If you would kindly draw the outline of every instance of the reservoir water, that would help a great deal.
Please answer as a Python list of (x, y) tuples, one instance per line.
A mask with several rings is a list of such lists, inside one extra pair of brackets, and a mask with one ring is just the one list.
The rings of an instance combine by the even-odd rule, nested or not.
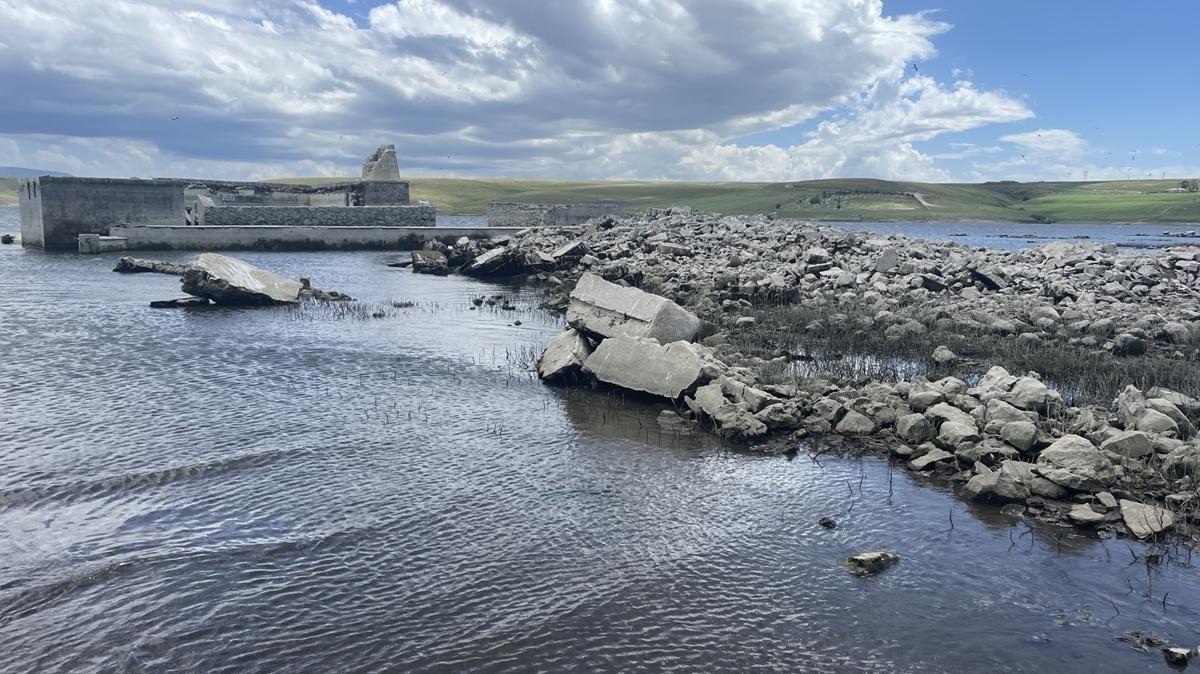
[[(1038, 524), (958, 498), (950, 488), (872, 459), (757, 456), (728, 450), (706, 436), (672, 439), (655, 431), (656, 407), (603, 394), (543, 387), (528, 373), (529, 362), (561, 320), (536, 309), (535, 289), (414, 275), (384, 266), (390, 253), (246, 253), (243, 260), (358, 297), (385, 316), (335, 309), (151, 310), (148, 301), (179, 296), (177, 278), (111, 273), (116, 256), (51, 255), (0, 245), (0, 672), (659, 671), (1164, 672), (1162, 655), (1136, 651), (1118, 637), (1128, 630), (1152, 631), (1185, 647), (1200, 644), (1200, 583), (1186, 551), (1167, 549), (1157, 565), (1135, 559), (1146, 547)], [(852, 553), (882, 549), (899, 552), (902, 562), (877, 578), (853, 578), (841, 564)], [(518, 309), (472, 308), (472, 297), (508, 296)], [(15, 231), (15, 210), (0, 211), (0, 231)], [(816, 524), (823, 515), (839, 521), (832, 531)]]

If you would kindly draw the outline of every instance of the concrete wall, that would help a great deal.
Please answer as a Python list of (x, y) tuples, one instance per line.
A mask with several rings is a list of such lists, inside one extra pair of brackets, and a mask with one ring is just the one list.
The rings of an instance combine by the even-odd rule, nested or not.
[(430, 206), (365, 206), (343, 207), (289, 207), (219, 206), (204, 208), (202, 226), (284, 226), (351, 227), (433, 227), (436, 223), (436, 210)]
[(364, 180), (362, 184), (363, 194), (363, 205), (370, 206), (381, 206), (404, 205), (410, 204), (409, 183), (400, 181), (382, 181)]
[(21, 195), (22, 241), (24, 245), (58, 251), (78, 250), (78, 235), (82, 233), (108, 234), (109, 227), (117, 223), (174, 224), (185, 222), (184, 197), (181, 186), (170, 181), (59, 177), (45, 176), (31, 180), (30, 187)]
[(41, 198), (41, 189), (39, 180), (37, 177), (19, 180), (19, 206), (21, 226), (21, 237), (22, 245), (32, 247), (40, 248), (44, 247)]
[(606, 202), (571, 204), (554, 204), (499, 202), (493, 202), (488, 204), (487, 217), (489, 226), (506, 227), (561, 226), (577, 225), (593, 218), (609, 215), (624, 215), (624, 211), (619, 204)]
[(410, 250), (419, 248), (426, 241), (435, 239), (450, 243), (463, 236), (486, 237), (507, 235), (519, 231), (513, 228), (469, 227), (327, 227), (259, 226), (233, 227), (121, 225), (112, 227), (112, 236), (125, 238), (128, 250), (364, 250)]

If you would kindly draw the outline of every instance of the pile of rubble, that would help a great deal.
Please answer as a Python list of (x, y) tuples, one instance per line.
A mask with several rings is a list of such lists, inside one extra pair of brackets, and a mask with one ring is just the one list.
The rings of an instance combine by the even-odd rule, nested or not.
[[(1170, 390), (1126, 388), (1111, 407), (1071, 407), (1034, 372), (1018, 375), (994, 366), (973, 387), (957, 377), (857, 384), (814, 378), (787, 385), (765, 384), (738, 358), (705, 345), (739, 307), (770, 301), (822, 302), (831, 296), (876, 308), (877, 329), (901, 334), (928, 315), (951, 316), (954, 325), (1067, 342), (1132, 355), (1152, 349), (1192, 350), (1200, 339), (1199, 255), (1195, 249), (1168, 249), (1151, 256), (1092, 246), (1053, 245), (1013, 253), (863, 234), (761, 217), (718, 217), (675, 208), (624, 220), (602, 219), (581, 228), (527, 231), (487, 248), (485, 242), (463, 241), (437, 249), (449, 268), (476, 275), (534, 273), (571, 293), (562, 300), (569, 329), (549, 341), (539, 365), (539, 376), (550, 381), (595, 381), (676, 401), (676, 410), (664, 412), (659, 425), (673, 432), (701, 425), (727, 438), (782, 447), (814, 434), (890, 438), (888, 445), (910, 470), (933, 472), (965, 482), (965, 492), (976, 499), (1024, 504), (1029, 515), (1150, 538), (1200, 514), (1200, 401)], [(666, 297), (645, 292), (634, 286), (659, 288)]]

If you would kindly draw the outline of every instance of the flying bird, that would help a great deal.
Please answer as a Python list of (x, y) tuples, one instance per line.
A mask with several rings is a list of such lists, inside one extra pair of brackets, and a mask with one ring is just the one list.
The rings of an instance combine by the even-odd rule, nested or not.
[(171, 118), (172, 121), (176, 121), (180, 119), (179, 116), (175, 116)]
[(919, 71), (918, 64), (914, 62), (912, 65), (914, 73), (919, 73)]

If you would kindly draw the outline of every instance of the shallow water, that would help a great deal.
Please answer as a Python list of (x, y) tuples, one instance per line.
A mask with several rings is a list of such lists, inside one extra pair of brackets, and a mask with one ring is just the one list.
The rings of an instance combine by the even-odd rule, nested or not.
[[(112, 274), (116, 256), (48, 255), (0, 245), (0, 671), (562, 671), (1014, 671), (1105, 672), (1164, 671), (1161, 655), (1138, 653), (1114, 638), (1129, 629), (1153, 630), (1187, 646), (1200, 643), (1200, 582), (1184, 556), (1151, 568), (1130, 559), (1142, 547), (1034, 525), (957, 498), (950, 489), (871, 459), (748, 456), (726, 450), (706, 436), (673, 440), (654, 430), (656, 407), (605, 395), (543, 387), (524, 368), (525, 357), (559, 328), (558, 318), (535, 311), (529, 289), (415, 275), (383, 266), (393, 253), (243, 254), (246, 260), (389, 308), (386, 319), (339, 317), (322, 310), (151, 310), (148, 301), (179, 295), (173, 276)], [(902, 563), (875, 579), (852, 578), (840, 564), (852, 552), (897, 550)], [(513, 297), (519, 311), (469, 310), (471, 297), (500, 293)], [(826, 514), (840, 523), (830, 532), (815, 523)], [(389, 300), (416, 300), (410, 309), (391, 308)]]

